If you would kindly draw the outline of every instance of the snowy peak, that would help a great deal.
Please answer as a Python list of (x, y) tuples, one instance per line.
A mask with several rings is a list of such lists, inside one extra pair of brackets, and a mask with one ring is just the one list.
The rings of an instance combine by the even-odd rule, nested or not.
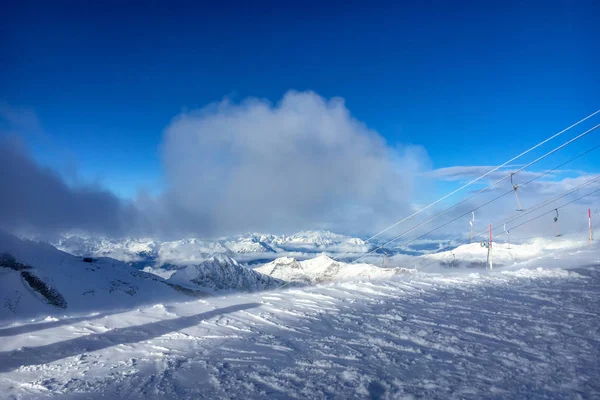
[(186, 238), (179, 240), (164, 242), (148, 238), (128, 238), (120, 240), (104, 238), (81, 237), (72, 235), (63, 237), (52, 244), (59, 249), (78, 256), (109, 257), (125, 262), (142, 263), (141, 267), (149, 266), (153, 267), (165, 264), (180, 265), (197, 264), (217, 253), (240, 259), (246, 262), (255, 262), (259, 260), (272, 260), (277, 256), (291, 253), (295, 257), (309, 256), (312, 254), (326, 252), (333, 254), (348, 253), (363, 253), (369, 250), (369, 245), (361, 239), (349, 237), (326, 231), (303, 231), (290, 236), (284, 235), (278, 236), (269, 234), (251, 233), (235, 236), (221, 238), (217, 240), (204, 240), (196, 238)]
[(242, 266), (237, 262), (228, 256), (223, 254), (218, 254), (205, 260), (198, 264), (190, 265), (176, 271), (168, 280), (168, 282), (188, 287), (207, 289), (211, 291), (232, 290), (251, 292), (261, 290), (277, 288), (285, 282)]
[(273, 240), (273, 243), (280, 245), (305, 246), (315, 247), (317, 248), (334, 246), (347, 245), (363, 246), (367, 244), (363, 240), (356, 238), (352, 238), (327, 231), (303, 231), (290, 236), (284, 235)]
[(79, 256), (108, 257), (127, 262), (135, 262), (154, 255), (159, 247), (159, 243), (150, 238), (142, 238), (136, 239), (128, 238), (119, 240), (104, 238), (85, 238), (77, 236), (66, 236), (53, 243), (55, 247), (61, 250), (74, 255)]
[(248, 236), (250, 237), (242, 237), (235, 239), (226, 239), (222, 241), (223, 245), (229, 249), (233, 252), (238, 254), (261, 253), (270, 253), (277, 252), (269, 244), (261, 239), (269, 239), (265, 237), (263, 238), (258, 238), (253, 235)]
[(279, 279), (294, 282), (300, 282), (313, 284), (337, 280), (354, 279), (365, 279), (390, 277), (398, 274), (411, 273), (415, 271), (402, 268), (382, 268), (369, 264), (349, 264), (337, 261), (326, 255), (322, 255), (315, 258), (303, 261), (298, 261), (292, 258), (279, 258), (256, 269), (257, 271)]

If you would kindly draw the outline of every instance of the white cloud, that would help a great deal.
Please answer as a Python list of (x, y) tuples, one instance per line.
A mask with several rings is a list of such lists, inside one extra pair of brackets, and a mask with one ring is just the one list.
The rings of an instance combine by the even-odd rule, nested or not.
[(113, 194), (99, 187), (87, 185), (69, 186), (60, 175), (54, 171), (41, 167), (27, 153), (19, 142), (0, 135), (0, 182), (2, 182), (2, 194), (0, 198), (0, 229), (16, 232), (28, 232), (34, 234), (53, 234), (75, 229), (93, 233), (120, 235), (129, 230), (136, 220), (136, 213), (131, 204), (122, 201)]
[(165, 131), (163, 156), (167, 191), (157, 205), (164, 217), (162, 225), (176, 231), (215, 234), (239, 232), (251, 230), (284, 231), (312, 228), (327, 228), (339, 231), (368, 232), (388, 224), (409, 210), (415, 187), (415, 176), (429, 164), (425, 149), (416, 146), (390, 147), (379, 134), (351, 116), (342, 99), (338, 98), (327, 100), (312, 92), (296, 92), (290, 91), (276, 104), (252, 98), (236, 105), (226, 100), (199, 110), (180, 114)]
[[(427, 204), (432, 199), (434, 181), (456, 182), (470, 180), (489, 171), (492, 166), (457, 166), (429, 171), (429, 158), (421, 146), (391, 146), (379, 134), (351, 116), (342, 99), (325, 99), (312, 92), (288, 92), (278, 104), (251, 98), (236, 105), (228, 100), (177, 116), (165, 130), (162, 151), (165, 191), (157, 196), (141, 193), (133, 204), (121, 200), (106, 190), (77, 182), (69, 185), (61, 175), (39, 166), (22, 148), (7, 140), (0, 141), (4, 169), (0, 167), (3, 183), (12, 194), (0, 202), (0, 225), (5, 228), (23, 228), (46, 233), (57, 233), (76, 230), (120, 236), (124, 235), (165, 236), (177, 238), (189, 235), (204, 237), (256, 231), (286, 233), (307, 229), (329, 229), (340, 233), (369, 234), (386, 227), (412, 213), (420, 200)], [(464, 213), (465, 217), (435, 232), (434, 237), (461, 238), (468, 234), (470, 210), (511, 189), (508, 181), (467, 202), (441, 217), (405, 236), (398, 243), (405, 242)], [(542, 200), (556, 196), (594, 176), (583, 172), (560, 170), (520, 188), (519, 195), (524, 208), (529, 209)], [(514, 194), (510, 194), (476, 212), (475, 232), (484, 230), (488, 223), (498, 223), (517, 215)], [(596, 207), (600, 198), (597, 194), (560, 211), (561, 232), (586, 228), (585, 209)], [(396, 236), (477, 190), (469, 188), (388, 232), (389, 236)], [(37, 118), (6, 109), (0, 120), (13, 131), (25, 129), (26, 121), (35, 121), (30, 127), (38, 126)], [(553, 234), (552, 215), (518, 229), (526, 234)], [(600, 186), (596, 184), (548, 206), (530, 216), (549, 210)], [(482, 184), (502, 178), (515, 166), (494, 172)], [(521, 171), (517, 180), (520, 184), (537, 176), (539, 172)]]

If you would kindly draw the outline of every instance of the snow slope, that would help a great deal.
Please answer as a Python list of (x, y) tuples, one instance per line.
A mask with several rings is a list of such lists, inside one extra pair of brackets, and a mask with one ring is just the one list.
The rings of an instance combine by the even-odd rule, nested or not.
[[(144, 304), (166, 301), (186, 300), (190, 298), (176, 291), (163, 280), (153, 275), (138, 271), (126, 264), (107, 258), (96, 259), (93, 263), (83, 262), (82, 258), (65, 253), (49, 245), (20, 239), (0, 231), (0, 254), (8, 253), (19, 263), (28, 268), (22, 271), (0, 266), (0, 321), (12, 320), (16, 318), (31, 318), (39, 315), (80, 313), (95, 310), (110, 310), (135, 307)], [(42, 281), (46, 287), (56, 292), (66, 303), (66, 307), (52, 305), (24, 279), (23, 271)]]
[(255, 271), (286, 281), (293, 282), (300, 282), (312, 284), (327, 282), (335, 280), (354, 279), (366, 279), (386, 277), (391, 277), (398, 274), (415, 272), (404, 268), (383, 268), (368, 264), (363, 263), (349, 264), (342, 262), (336, 261), (326, 255), (322, 255), (315, 258), (303, 261), (298, 261), (293, 258), (286, 257), (280, 258), (255, 269)]
[[(519, 262), (530, 260), (536, 260), (545, 257), (551, 257), (558, 252), (589, 248), (589, 243), (588, 239), (559, 237), (557, 238), (535, 238), (523, 243), (509, 245), (507, 242), (493, 242), (492, 253), (493, 264), (497, 267), (509, 266)], [(416, 259), (421, 270), (424, 265), (426, 270), (439, 266), (454, 267), (466, 267), (485, 268), (487, 261), (487, 249), (482, 247), (479, 242), (460, 246), (452, 250), (427, 255), (420, 260)], [(396, 256), (392, 258), (392, 263), (410, 262), (406, 257)]]
[(35, 398), (53, 395), (60, 398), (189, 399), (242, 398), (372, 398), (390, 399), (437, 398), (441, 399), (599, 398), (600, 320), (600, 255), (598, 245), (591, 249), (554, 251), (552, 268), (544, 260), (490, 272), (455, 268), (447, 273), (398, 275), (384, 279), (341, 281), (325, 285), (206, 299), (185, 303), (168, 303), (135, 309), (115, 315), (91, 315), (53, 320), (19, 321), (0, 330), (0, 392), (9, 397)]
[(284, 282), (246, 267), (242, 266), (234, 260), (227, 256), (222, 254), (218, 254), (195, 265), (190, 265), (177, 270), (168, 280), (168, 282), (190, 287), (213, 291), (232, 290), (245, 292), (249, 292), (268, 289), (273, 289), (281, 286)]

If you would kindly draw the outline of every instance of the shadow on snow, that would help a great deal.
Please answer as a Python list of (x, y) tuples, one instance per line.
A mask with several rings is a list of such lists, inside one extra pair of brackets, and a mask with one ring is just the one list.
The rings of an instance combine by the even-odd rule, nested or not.
[(247, 303), (227, 307), (194, 315), (149, 323), (141, 325), (114, 329), (104, 333), (88, 335), (60, 342), (33, 348), (25, 348), (21, 350), (0, 353), (0, 373), (8, 372), (23, 366), (36, 365), (48, 363), (79, 354), (96, 351), (122, 344), (134, 343), (155, 338), (171, 332), (178, 331), (195, 325), (205, 320), (218, 316), (243, 310), (259, 307), (261, 303)]

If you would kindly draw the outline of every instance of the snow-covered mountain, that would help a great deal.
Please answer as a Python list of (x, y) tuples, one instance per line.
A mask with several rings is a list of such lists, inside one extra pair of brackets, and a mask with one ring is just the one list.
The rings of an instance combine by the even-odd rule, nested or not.
[(336, 261), (325, 255), (320, 256), (309, 260), (300, 261), (287, 257), (279, 258), (254, 270), (281, 280), (293, 282), (300, 282), (312, 284), (332, 281), (336, 280), (357, 279), (365, 279), (391, 277), (395, 275), (414, 272), (415, 271), (403, 268), (382, 268), (374, 265), (362, 263), (352, 264)]
[(155, 263), (158, 267), (163, 264), (168, 264), (183, 265), (200, 262), (216, 254), (234, 255), (234, 252), (219, 241), (207, 241), (193, 238), (179, 240), (160, 243), (157, 244), (157, 250), (155, 259)]
[(245, 263), (249, 263), (270, 261), (282, 256), (291, 256), (302, 259), (311, 258), (314, 254), (325, 253), (333, 255), (348, 253), (348, 255), (361, 254), (369, 250), (369, 246), (364, 240), (324, 231), (304, 231), (291, 236), (251, 233), (212, 240), (189, 238), (167, 242), (146, 238), (128, 238), (120, 240), (115, 239), (73, 236), (63, 237), (52, 243), (59, 249), (78, 256), (109, 257), (136, 264), (140, 269), (148, 266), (155, 267), (165, 264), (176, 265), (196, 264), (216, 254), (224, 254)]
[(283, 235), (272, 239), (272, 244), (282, 249), (301, 251), (324, 252), (340, 253), (344, 252), (355, 253), (362, 253), (368, 251), (370, 246), (362, 239), (350, 237), (333, 233), (328, 231), (303, 231), (291, 236)]
[(0, 231), (0, 320), (33, 317), (37, 315), (50, 315), (59, 310), (70, 313), (77, 312), (89, 312), (95, 310), (111, 310), (164, 301), (188, 300), (189, 298), (162, 279), (154, 275), (139, 271), (127, 264), (109, 258), (85, 259), (58, 250), (50, 245), (21, 239)]
[(204, 290), (208, 289), (212, 291), (231, 290), (250, 292), (261, 290), (278, 288), (285, 282), (243, 266), (228, 256), (223, 254), (218, 254), (198, 264), (187, 266), (177, 270), (168, 280), (168, 282), (187, 287), (198, 288)]
[(78, 256), (107, 257), (126, 262), (134, 262), (143, 260), (154, 257), (160, 247), (160, 243), (152, 239), (146, 238), (128, 238), (120, 240), (100, 237), (82, 237), (73, 235), (63, 237), (51, 244), (57, 248), (68, 253)]

